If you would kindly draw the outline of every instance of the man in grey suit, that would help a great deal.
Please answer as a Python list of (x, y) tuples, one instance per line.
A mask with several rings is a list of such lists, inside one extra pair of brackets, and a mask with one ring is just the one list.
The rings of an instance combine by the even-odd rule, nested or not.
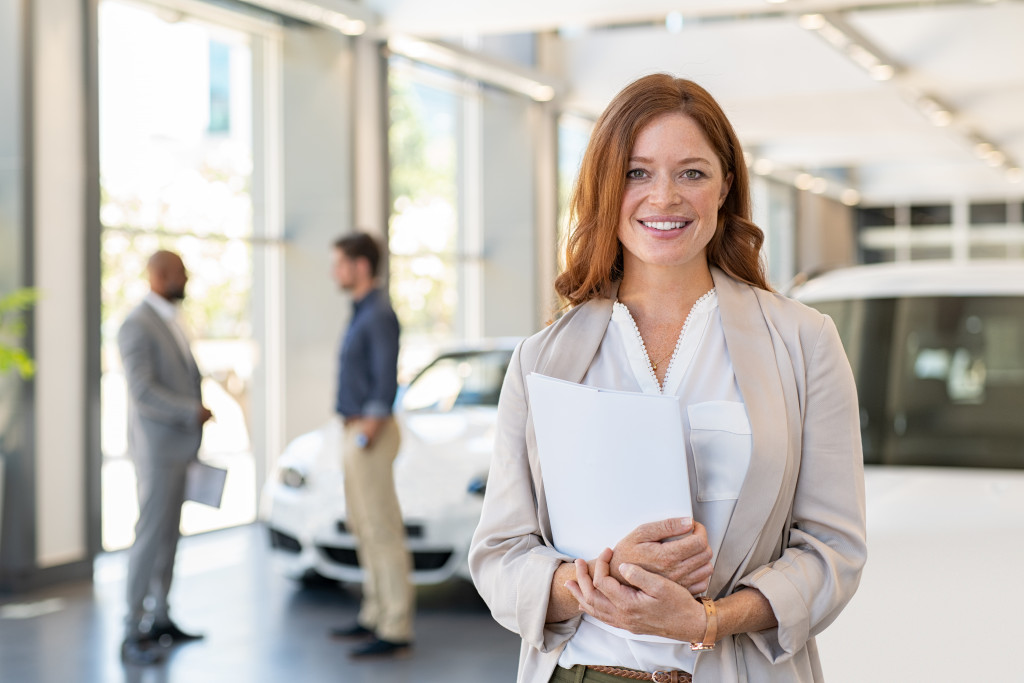
[(200, 388), (201, 376), (182, 326), (177, 322), (178, 304), (183, 299), (188, 278), (181, 256), (169, 251), (157, 251), (148, 261), (150, 291), (142, 302), (128, 314), (119, 332), (118, 342), (128, 388), (128, 447), (136, 468), (140, 513), (128, 562), (126, 634), (121, 653), (125, 663), (145, 665), (161, 662), (169, 645), (203, 637), (183, 632), (168, 616), (168, 595), (171, 585), (188, 464), (197, 459), (204, 423), (213, 416), (203, 403)]

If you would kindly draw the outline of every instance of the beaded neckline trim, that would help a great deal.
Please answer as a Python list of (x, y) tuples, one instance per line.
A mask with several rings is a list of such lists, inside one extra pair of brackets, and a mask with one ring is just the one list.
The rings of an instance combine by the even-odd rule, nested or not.
[[(701, 309), (704, 304), (715, 296), (716, 290), (713, 288), (697, 299), (687, 315), (677, 339), (675, 346), (664, 376), (666, 380), (670, 377), (682, 344), (695, 312)], [(636, 338), (639, 342), (647, 362), (647, 369), (655, 385), (661, 390), (665, 387), (658, 379), (651, 359), (635, 320), (627, 307), (619, 301), (614, 301), (614, 307), (620, 307), (627, 317), (631, 324)]]

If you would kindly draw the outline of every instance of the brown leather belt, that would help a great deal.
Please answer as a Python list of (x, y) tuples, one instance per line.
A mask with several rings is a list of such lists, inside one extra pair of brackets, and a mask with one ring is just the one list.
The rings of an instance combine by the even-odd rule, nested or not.
[(588, 665), (587, 669), (631, 680), (650, 681), (657, 683), (692, 683), (692, 675), (688, 672), (677, 670), (668, 671), (660, 670), (652, 673), (620, 667)]

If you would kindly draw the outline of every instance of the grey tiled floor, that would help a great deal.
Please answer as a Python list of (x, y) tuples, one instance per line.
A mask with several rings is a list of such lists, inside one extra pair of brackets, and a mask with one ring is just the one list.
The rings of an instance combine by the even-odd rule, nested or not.
[(163, 665), (145, 668), (122, 666), (118, 655), (123, 607), (125, 553), (114, 553), (97, 558), (94, 582), (79, 582), (28, 595), (0, 595), (0, 683), (283, 683), (342, 681), (349, 683), (514, 681), (519, 639), (495, 624), (469, 584), (453, 583), (419, 590), (415, 647), (410, 659), (353, 663), (346, 658), (347, 646), (326, 637), (328, 628), (353, 620), (359, 603), (355, 589), (333, 586), (303, 587), (275, 573), (267, 556), (265, 529), (257, 524), (183, 539), (179, 554), (176, 583), (172, 596), (172, 612), (184, 629), (205, 632), (205, 640), (177, 647)]

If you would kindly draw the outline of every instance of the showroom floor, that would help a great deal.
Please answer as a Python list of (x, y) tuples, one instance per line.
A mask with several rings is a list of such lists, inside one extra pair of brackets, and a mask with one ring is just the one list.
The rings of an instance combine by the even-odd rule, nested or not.
[(519, 639), (495, 624), (469, 584), (459, 583), (419, 589), (415, 647), (411, 657), (401, 660), (352, 663), (345, 655), (349, 646), (327, 638), (327, 629), (354, 619), (358, 604), (356, 594), (333, 585), (302, 588), (275, 573), (268, 559), (264, 528), (256, 524), (183, 539), (179, 554), (176, 586), (172, 596), (172, 610), (183, 629), (205, 632), (206, 639), (178, 647), (163, 665), (145, 668), (122, 666), (118, 654), (123, 614), (125, 553), (111, 553), (97, 558), (93, 583), (79, 582), (28, 595), (0, 595), (0, 680), (4, 683), (273, 683), (297, 681), (392, 682), (514, 681)]

